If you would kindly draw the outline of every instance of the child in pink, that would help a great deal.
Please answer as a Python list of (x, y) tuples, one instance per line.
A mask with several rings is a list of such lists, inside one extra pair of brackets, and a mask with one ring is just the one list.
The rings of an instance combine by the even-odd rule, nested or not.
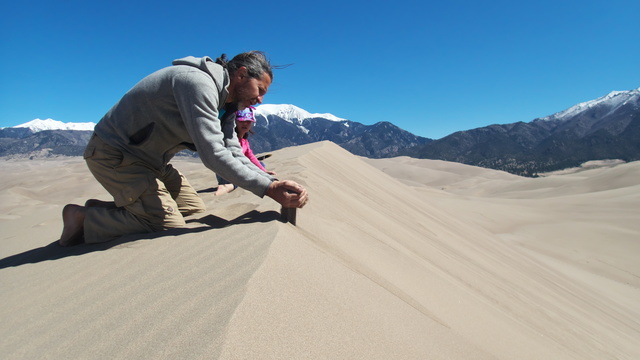
[[(252, 128), (253, 124), (256, 122), (254, 114), (255, 107), (251, 106), (243, 110), (235, 111), (236, 118), (235, 119), (236, 125), (235, 129), (244, 154), (250, 161), (262, 170), (272, 175), (276, 175), (275, 172), (266, 170), (263, 163), (260, 162), (252, 152), (248, 139), (249, 134), (253, 133)], [(230, 183), (224, 179), (216, 175), (218, 182), (218, 188), (215, 195), (220, 195), (234, 190), (236, 186)]]

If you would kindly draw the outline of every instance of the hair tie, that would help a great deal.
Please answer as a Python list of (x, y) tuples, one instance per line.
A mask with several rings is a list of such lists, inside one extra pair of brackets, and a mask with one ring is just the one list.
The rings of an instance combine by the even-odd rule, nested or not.
[(227, 55), (223, 53), (222, 55), (215, 60), (215, 64), (216, 63), (224, 67), (225, 68), (227, 68), (228, 60)]

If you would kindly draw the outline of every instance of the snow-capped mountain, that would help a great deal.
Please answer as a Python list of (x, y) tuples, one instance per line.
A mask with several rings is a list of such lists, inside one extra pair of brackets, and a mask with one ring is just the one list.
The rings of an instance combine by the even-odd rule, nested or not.
[[(414, 135), (392, 124), (394, 118), (370, 126), (337, 117), (331, 114), (314, 114), (293, 105), (264, 104), (257, 107), (255, 133), (250, 139), (254, 153), (267, 152), (287, 147), (328, 140), (341, 146), (354, 154), (374, 158), (407, 155), (419, 158), (440, 159), (507, 171), (512, 173), (531, 176), (537, 173), (578, 166), (585, 161), (607, 159), (620, 159), (626, 161), (640, 160), (640, 88), (627, 91), (615, 91), (597, 99), (578, 104), (558, 113), (531, 121), (489, 126), (455, 133), (435, 141)], [(66, 124), (49, 119), (34, 121), (11, 128), (0, 129), (0, 156), (32, 156), (81, 155), (92, 132), (61, 130), (40, 131), (36, 129), (76, 129), (91, 130), (95, 124)]]
[(341, 122), (347, 120), (340, 118), (328, 113), (318, 114), (319, 113), (313, 114), (294, 105), (288, 104), (261, 104), (256, 109), (256, 114), (260, 114), (266, 118), (269, 115), (274, 115), (283, 119), (300, 124), (306, 119), (318, 118), (322, 118), (327, 120)]
[(313, 114), (303, 109), (291, 104), (264, 104), (256, 107), (256, 118), (258, 120), (258, 125), (267, 128), (271, 128), (271, 119), (276, 119), (279, 121), (284, 121), (296, 126), (298, 130), (308, 135), (310, 131), (308, 125), (316, 123), (315, 119), (322, 121), (328, 121), (334, 123), (340, 123), (344, 126), (348, 127), (350, 122), (345, 119), (339, 118), (331, 114), (326, 113), (322, 114)]
[(541, 118), (537, 120), (558, 120), (562, 121), (576, 116), (577, 115), (598, 107), (606, 107), (609, 113), (613, 113), (623, 106), (630, 104), (638, 104), (640, 101), (640, 88), (627, 91), (613, 91), (606, 95), (596, 99), (577, 104), (567, 109), (546, 117)]
[(29, 129), (33, 132), (36, 132), (48, 130), (88, 130), (92, 131), (96, 124), (91, 122), (81, 123), (66, 123), (48, 118), (44, 120), (39, 119), (35, 119), (26, 123), (19, 125), (13, 127), (16, 128), (25, 128)]
[(534, 175), (538, 173), (578, 166), (589, 160), (618, 159), (626, 161), (640, 160), (640, 89), (626, 91), (615, 91), (597, 99), (578, 104), (558, 113), (526, 123), (522, 122), (484, 127), (455, 133), (448, 136), (407, 151), (403, 154), (415, 157), (445, 160), (502, 170), (521, 175)]
[[(381, 122), (370, 126), (340, 118), (331, 114), (315, 114), (290, 104), (264, 104), (257, 107), (255, 133), (251, 138), (252, 150), (256, 153), (272, 151), (286, 147), (327, 140), (337, 143), (357, 155), (372, 157), (386, 157), (393, 156), (401, 149), (425, 143), (431, 140), (411, 134), (388, 122)], [(83, 151), (82, 141), (85, 145), (92, 132), (76, 130), (93, 130), (95, 124), (91, 123), (76, 124), (57, 121), (49, 119), (45, 120), (38, 119), (10, 128), (0, 129), (0, 156), (39, 152), (37, 156), (42, 156), (42, 150), (47, 150), (46, 157), (58, 154), (71, 155), (81, 155)]]
[(66, 123), (50, 119), (36, 119), (26, 123), (12, 127), (0, 128), (0, 156), (35, 157), (43, 157), (60, 155), (73, 156), (81, 155), (89, 140), (95, 125), (94, 123)]
[(251, 145), (254, 152), (262, 152), (271, 151), (286, 147), (327, 140), (331, 141), (357, 155), (372, 157), (388, 157), (397, 154), (398, 150), (431, 141), (409, 133), (388, 122), (381, 122), (370, 126), (348, 120), (326, 113), (318, 114), (309, 112), (296, 106), (288, 104), (275, 105), (271, 104), (265, 104), (257, 107), (256, 112), (256, 120), (255, 133), (251, 138)]

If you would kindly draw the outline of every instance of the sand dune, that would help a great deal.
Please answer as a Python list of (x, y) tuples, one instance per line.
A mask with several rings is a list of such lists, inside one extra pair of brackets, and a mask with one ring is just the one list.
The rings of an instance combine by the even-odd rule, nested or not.
[(212, 196), (216, 178), (196, 160), (178, 159), (174, 163), (200, 192), (210, 210), (190, 217), (186, 228), (161, 233), (127, 236), (106, 244), (60, 248), (54, 243), (61, 231), (60, 211), (67, 202), (83, 203), (89, 197), (109, 199), (104, 190), (93, 180), (81, 159), (3, 160), (0, 188), (0, 303), (0, 352), (5, 359), (73, 358), (242, 359), (640, 359), (640, 202), (640, 162), (527, 179), (492, 170), (445, 162), (404, 158), (371, 160), (353, 156), (332, 143), (324, 142), (277, 151), (266, 163), (282, 177), (297, 180), (309, 189), (312, 202), (298, 213), (298, 226), (279, 222), (279, 206), (269, 199), (260, 199), (241, 189), (220, 197)]

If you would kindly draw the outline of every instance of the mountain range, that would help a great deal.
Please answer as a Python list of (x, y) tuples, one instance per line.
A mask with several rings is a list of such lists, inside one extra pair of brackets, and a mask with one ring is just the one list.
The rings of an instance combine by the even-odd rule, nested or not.
[[(391, 157), (397, 155), (400, 150), (427, 143), (430, 139), (414, 135), (388, 122), (380, 122), (373, 125), (367, 125), (336, 117), (330, 114), (312, 114), (296, 106), (287, 104), (275, 105), (264, 104), (258, 107), (256, 113), (256, 123), (254, 127), (254, 133), (250, 138), (252, 150), (256, 153), (268, 152), (287, 147), (328, 140), (337, 144), (357, 155), (374, 158)], [(57, 121), (51, 119), (43, 120), (37, 119), (15, 127), (0, 129), (0, 156), (36, 157), (62, 155), (81, 155), (95, 125), (91, 123), (74, 124)], [(185, 151), (180, 155), (190, 155), (194, 153)]]
[(400, 150), (428, 143), (431, 139), (417, 136), (396, 126), (389, 122), (381, 122), (371, 125), (364, 125), (360, 123), (336, 117), (330, 114), (312, 114), (293, 105), (262, 105), (257, 108), (256, 117), (255, 134), (250, 137), (252, 151), (257, 152), (264, 152), (271, 151), (286, 147), (328, 140), (337, 144), (354, 154), (372, 158), (382, 158), (396, 156)]
[[(257, 108), (254, 132), (250, 139), (254, 153), (268, 152), (287, 147), (327, 140), (334, 142), (354, 154), (371, 158), (383, 158), (404, 155), (419, 158), (437, 159), (501, 170), (524, 176), (535, 176), (539, 173), (577, 166), (589, 160), (614, 159), (632, 161), (640, 159), (640, 88), (628, 91), (615, 91), (597, 99), (578, 104), (558, 113), (531, 121), (489, 126), (454, 133), (438, 140), (434, 140), (412, 134), (386, 121), (370, 125), (366, 125), (329, 114), (312, 114), (294, 105), (261, 105)], [(0, 129), (0, 156), (29, 157), (40, 157), (62, 155), (72, 156), (81, 155), (95, 123), (64, 123), (50, 119), (36, 120), (14, 127)]]
[(501, 170), (524, 176), (535, 176), (539, 173), (577, 166), (589, 160), (616, 159), (627, 161), (640, 160), (640, 89), (626, 91), (615, 91), (597, 99), (578, 104), (558, 113), (526, 123), (522, 122), (500, 125), (495, 125), (454, 133), (441, 139), (401, 151), (401, 154), (413, 157), (444, 160)]

